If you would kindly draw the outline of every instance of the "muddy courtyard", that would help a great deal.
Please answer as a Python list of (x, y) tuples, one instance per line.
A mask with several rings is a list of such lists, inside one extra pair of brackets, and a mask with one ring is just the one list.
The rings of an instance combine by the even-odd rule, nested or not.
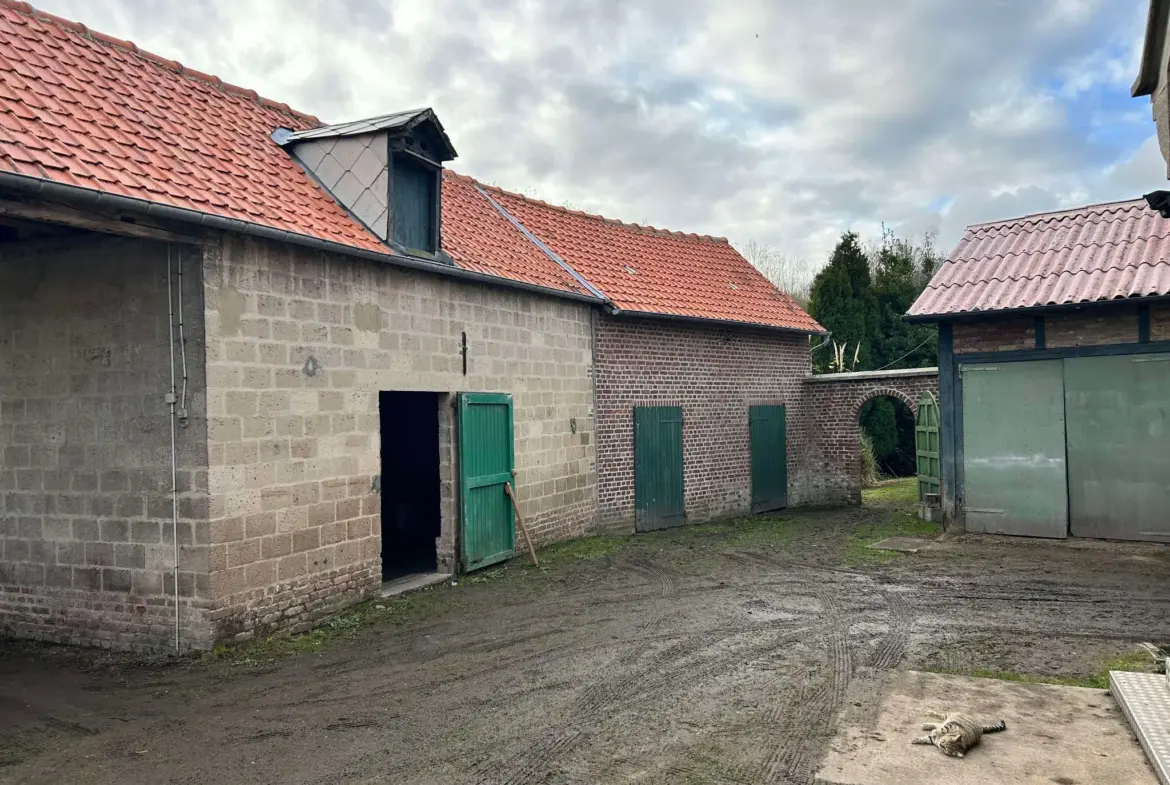
[(873, 494), (863, 509), (795, 513), (622, 538), (582, 540), (542, 551), (542, 566), (510, 565), (404, 598), (372, 602), (308, 637), (268, 641), (180, 663), (152, 662), (0, 640), (0, 783), (444, 783), (595, 785), (603, 783), (810, 783), (840, 708), (876, 703), (878, 676), (890, 669), (915, 668), (1019, 678), (1020, 674), (1088, 684), (1137, 642), (1170, 640), (1170, 552), (1162, 546), (1075, 542), (1054, 544), (970, 536), (946, 539), (916, 554), (884, 554), (864, 546), (892, 533), (934, 534), (908, 514), (906, 485)]

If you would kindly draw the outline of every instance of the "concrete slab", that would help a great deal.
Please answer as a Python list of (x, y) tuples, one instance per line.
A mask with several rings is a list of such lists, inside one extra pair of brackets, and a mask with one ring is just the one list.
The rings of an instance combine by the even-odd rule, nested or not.
[(452, 578), (452, 574), (437, 573), (421, 573), (406, 576), (389, 581), (383, 584), (379, 593), (383, 597), (395, 596), (429, 587)]
[(934, 541), (925, 539), (905, 536), (894, 536), (873, 544), (868, 547), (883, 550), (890, 550), (902, 552), (913, 553), (933, 547), (935, 545)]
[[(1124, 783), (1128, 785), (1158, 785), (1158, 781), (1117, 706), (1104, 690), (1028, 684), (908, 671), (891, 678), (875, 716), (848, 712), (814, 781), (819, 785), (983, 785), (998, 783), (1017, 785), (1089, 785), (1095, 783)], [(984, 721), (1006, 720), (1007, 732), (985, 736), (981, 744), (962, 759), (947, 757), (933, 747), (909, 744), (923, 722), (931, 721), (926, 712), (962, 711)]]

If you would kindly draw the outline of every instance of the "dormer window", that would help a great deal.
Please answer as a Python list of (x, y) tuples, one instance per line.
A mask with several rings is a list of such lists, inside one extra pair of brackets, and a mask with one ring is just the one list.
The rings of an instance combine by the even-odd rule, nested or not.
[(420, 256), (450, 263), (441, 249), (441, 181), (443, 164), (457, 155), (432, 109), (423, 109), (295, 133), (279, 128), (272, 138), (285, 149), (354, 217), (397, 253)]
[(438, 242), (439, 200), (441, 169), (407, 152), (395, 152), (392, 156), (392, 190), (391, 201), (393, 214), (391, 219), (392, 241), (410, 252), (433, 254), (439, 250)]

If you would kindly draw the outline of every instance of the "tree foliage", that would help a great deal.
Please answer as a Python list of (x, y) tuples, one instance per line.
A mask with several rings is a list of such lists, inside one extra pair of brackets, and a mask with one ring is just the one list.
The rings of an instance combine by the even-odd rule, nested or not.
[[(833, 342), (845, 344), (847, 357), (858, 356), (859, 362), (850, 370), (878, 370), (937, 366), (937, 331), (933, 326), (908, 324), (902, 317), (930, 280), (940, 261), (929, 235), (919, 244), (884, 229), (880, 245), (864, 249), (855, 233), (845, 232), (833, 251), (828, 264), (812, 281), (808, 312), (832, 333)], [(884, 473), (900, 476), (914, 472), (914, 423), (909, 409), (903, 404), (884, 397), (867, 403), (860, 415), (861, 428), (871, 441), (877, 464)], [(814, 355), (814, 371), (829, 371), (833, 352), (823, 350)]]
[(802, 259), (787, 255), (770, 246), (758, 243), (751, 239), (747, 244), (740, 249), (743, 256), (777, 288), (793, 297), (802, 308), (808, 309), (810, 289), (813, 278), (812, 269), (808, 262)]

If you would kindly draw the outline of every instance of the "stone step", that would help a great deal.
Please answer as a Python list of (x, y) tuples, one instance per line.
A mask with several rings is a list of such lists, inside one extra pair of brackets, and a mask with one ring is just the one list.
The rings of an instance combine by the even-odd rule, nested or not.
[(1111, 692), (1121, 708), (1162, 785), (1170, 785), (1170, 685), (1165, 674), (1137, 673), (1117, 671), (1111, 671), (1109, 675)]

